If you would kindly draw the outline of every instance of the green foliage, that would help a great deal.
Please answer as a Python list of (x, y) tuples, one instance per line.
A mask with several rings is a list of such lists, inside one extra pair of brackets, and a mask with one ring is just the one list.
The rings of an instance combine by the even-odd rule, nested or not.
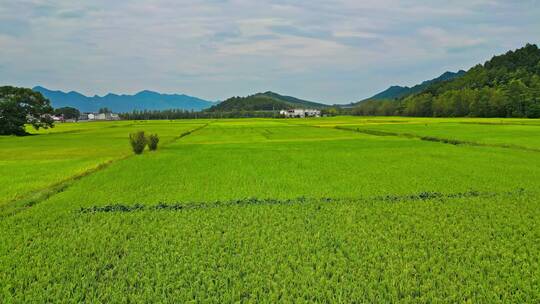
[(50, 105), (50, 102), (39, 93), (26, 88), (20, 88), (5, 86), (0, 88), (0, 135), (26, 135), (25, 124), (30, 124), (36, 129), (53, 127), (53, 122), (49, 115), (53, 113), (53, 109)]
[(100, 108), (98, 112), (101, 114), (112, 113), (112, 110), (106, 107), (101, 107), (103, 108)]
[(139, 111), (137, 110), (127, 113), (120, 114), (120, 117), (125, 120), (165, 120), (188, 119), (199, 119), (244, 118), (272, 118), (277, 116), (277, 111), (245, 111), (241, 110), (228, 112), (214, 111), (207, 111), (195, 112), (178, 109), (172, 109), (168, 110), (143, 110)]
[(133, 152), (136, 154), (142, 154), (148, 142), (146, 137), (144, 131), (137, 131), (139, 132), (131, 133), (129, 136), (130, 143), (132, 147)]
[[(539, 121), (525, 119), (332, 117), (293, 121), (258, 119), (205, 121), (209, 124), (201, 129), (200, 121), (112, 122), (62, 125), (27, 138), (0, 137), (0, 177), (0, 194), (11, 193), (31, 174), (49, 173), (41, 188), (64, 182), (67, 170), (73, 182), (19, 212), (0, 217), (0, 303), (52, 302), (133, 303), (179, 302), (235, 303), (239, 302), (400, 303), (538, 303), (540, 194)], [(115, 140), (143, 127), (149, 133), (159, 133), (167, 148), (146, 157), (127, 157), (124, 141)], [(72, 178), (82, 171), (95, 166), (95, 159), (116, 159), (114, 164), (82, 178)], [(387, 133), (412, 134), (439, 141), (428, 141), (406, 136), (378, 136)], [(358, 133), (356, 129), (375, 130), (370, 134)], [(65, 160), (70, 158), (74, 167), (68, 170)], [(479, 142), (487, 145), (475, 146), (461, 142)], [(25, 197), (26, 192), (17, 192), (14, 197)], [(28, 166), (29, 172), (20, 171), (19, 166)], [(47, 147), (36, 152), (34, 146)], [(189, 134), (173, 141), (180, 134)]]
[(147, 139), (149, 150), (153, 151), (157, 150), (159, 141), (159, 137), (158, 134), (150, 134)]
[(61, 107), (63, 108), (58, 108), (54, 110), (54, 114), (57, 115), (61, 115), (65, 118), (63, 119), (71, 119), (78, 120), (79, 117), (81, 113), (80, 112), (78, 109), (71, 107)]
[[(540, 73), (537, 67), (540, 65), (540, 51), (536, 45), (529, 44), (523, 48), (494, 57), (483, 65), (475, 66), (462, 76), (451, 80), (433, 83), (420, 93), (393, 101), (394, 115), (432, 117), (462, 117), (466, 116), (475, 117), (521, 117), (536, 118), (540, 117)], [(358, 115), (372, 115), (383, 112), (381, 109), (388, 106), (384, 100), (367, 103), (362, 103), (352, 112)]]
[(328, 107), (327, 105), (303, 100), (288, 96), (284, 96), (271, 92), (264, 93), (260, 93), (244, 97), (232, 97), (208, 109), (209, 112), (226, 112), (249, 111), (276, 111), (295, 108), (311, 108), (320, 109)]
[(355, 103), (358, 104), (369, 101), (379, 101), (401, 99), (411, 95), (420, 93), (424, 91), (431, 85), (441, 82), (452, 80), (452, 79), (460, 77), (467, 72), (461, 70), (457, 72), (446, 72), (436, 78), (422, 82), (421, 84), (416, 85), (412, 87), (392, 86), (386, 90), (375, 95), (365, 100)]
[(286, 102), (276, 99), (272, 97), (266, 96), (252, 95), (254, 96), (242, 97), (233, 97), (226, 100), (214, 106), (206, 111), (214, 112), (221, 111), (221, 112), (244, 111), (277, 111), (285, 109), (290, 109), (294, 107), (294, 106)]
[(390, 116), (399, 115), (399, 103), (392, 100), (367, 100), (369, 101), (362, 102), (359, 106), (355, 107), (351, 110), (351, 115), (372, 116)]
[(181, 134), (197, 128), (206, 121), (198, 120), (196, 121), (122, 121), (91, 123), (69, 123), (57, 124), (54, 128), (35, 130), (31, 127), (27, 127), (27, 132), (38, 135), (23, 138), (7, 136), (0, 136), (0, 185), (5, 185), (0, 187), (0, 214), (3, 205), (19, 198), (38, 193), (60, 182), (108, 163), (125, 157), (132, 154), (131, 147), (126, 149), (126, 138), (131, 133), (141, 130), (160, 134), (160, 145), (164, 145), (177, 138)]

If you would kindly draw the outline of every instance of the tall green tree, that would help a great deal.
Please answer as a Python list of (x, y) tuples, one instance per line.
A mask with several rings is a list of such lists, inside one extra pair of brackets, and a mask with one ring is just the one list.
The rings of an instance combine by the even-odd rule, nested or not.
[(40, 93), (27, 88), (20, 88), (8, 86), (0, 87), (0, 135), (24, 135), (28, 133), (25, 130), (25, 124), (31, 124), (35, 129), (53, 127), (53, 119), (49, 116), (53, 113), (53, 109), (50, 105), (50, 101), (42, 96)]
[(63, 119), (73, 119), (78, 120), (79, 117), (81, 113), (80, 112), (78, 109), (71, 107), (61, 107), (63, 108), (58, 108), (54, 110), (54, 114), (57, 115), (61, 115), (65, 118)]

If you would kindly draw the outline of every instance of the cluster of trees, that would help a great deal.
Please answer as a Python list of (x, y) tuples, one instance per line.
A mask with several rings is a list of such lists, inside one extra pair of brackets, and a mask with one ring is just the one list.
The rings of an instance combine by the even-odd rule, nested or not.
[(107, 107), (103, 107), (99, 109), (98, 113), (101, 114), (113, 113), (113, 111)]
[(45, 98), (39, 93), (27, 88), (20, 88), (8, 86), (0, 87), (0, 135), (26, 135), (25, 125), (29, 124), (36, 129), (53, 127), (53, 121), (51, 117), (53, 110), (48, 99)]
[(232, 97), (204, 111), (211, 112), (235, 112), (246, 111), (250, 112), (259, 111), (275, 111), (298, 108), (309, 109), (323, 109), (328, 108), (328, 105), (322, 104), (315, 102), (304, 100), (289, 96), (282, 95), (268, 91), (270, 92), (260, 93), (244, 97)]
[(156, 134), (152, 134), (146, 135), (144, 131), (138, 131), (129, 135), (129, 139), (132, 149), (135, 154), (142, 154), (147, 145), (150, 151), (156, 151), (158, 147), (159, 140), (159, 136)]
[[(140, 111), (136, 110), (131, 112), (118, 114), (123, 120), (164, 120), (187, 119), (208, 119), (231, 118), (275, 118), (280, 117), (279, 110), (270, 111), (252, 110), (215, 111), (188, 111), (180, 109), (172, 109), (168, 110), (144, 110)], [(328, 116), (345, 115), (350, 114), (350, 110), (337, 107), (330, 107), (321, 110), (322, 115)]]
[(168, 110), (144, 110), (140, 111), (136, 110), (131, 112), (118, 114), (122, 119), (129, 120), (158, 120), (191, 119), (206, 119), (229, 118), (267, 118), (279, 116), (279, 111), (252, 111), (240, 110), (227, 112), (217, 111), (198, 111), (198, 112), (179, 109), (172, 109)]
[(56, 108), (54, 111), (54, 115), (64, 117), (64, 119), (71, 119), (78, 120), (78, 117), (79, 119), (81, 113), (80, 112), (78, 109), (71, 107), (63, 107), (59, 108)]
[(256, 111), (278, 111), (284, 109), (290, 109), (294, 107), (291, 104), (266, 95), (259, 94), (245, 97), (233, 97), (226, 100), (206, 110), (208, 112), (234, 112), (247, 111), (251, 112)]
[(437, 117), (461, 117), (465, 116), (480, 117), (523, 117), (536, 118), (540, 117), (540, 51), (536, 45), (529, 44), (523, 48), (493, 58), (484, 64), (475, 66), (462, 76), (449, 81), (440, 82), (430, 85), (422, 92), (395, 100), (370, 101), (364, 102), (352, 110), (353, 115), (395, 115)]

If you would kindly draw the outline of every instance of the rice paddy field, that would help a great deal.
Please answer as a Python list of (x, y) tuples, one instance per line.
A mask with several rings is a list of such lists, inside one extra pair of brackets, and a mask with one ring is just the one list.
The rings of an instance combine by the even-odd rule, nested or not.
[[(61, 124), (25, 137), (0, 137), (0, 303), (155, 303), (306, 302), (347, 303), (540, 303), (540, 120), (503, 119), (444, 119), (377, 117), (334, 117), (313, 119), (273, 119), (134, 121)], [(128, 142), (128, 134), (140, 130), (161, 135), (159, 150), (134, 156)]]

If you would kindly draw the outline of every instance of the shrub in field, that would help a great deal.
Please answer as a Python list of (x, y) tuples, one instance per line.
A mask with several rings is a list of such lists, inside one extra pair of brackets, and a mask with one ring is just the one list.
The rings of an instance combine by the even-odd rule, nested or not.
[(132, 146), (133, 151), (135, 154), (139, 154), (143, 153), (145, 146), (146, 148), (147, 142), (146, 137), (144, 131), (137, 131), (139, 132), (131, 133), (129, 137), (131, 146)]
[(151, 151), (153, 151), (157, 150), (158, 145), (159, 141), (159, 136), (156, 134), (150, 134), (148, 137), (148, 146)]

